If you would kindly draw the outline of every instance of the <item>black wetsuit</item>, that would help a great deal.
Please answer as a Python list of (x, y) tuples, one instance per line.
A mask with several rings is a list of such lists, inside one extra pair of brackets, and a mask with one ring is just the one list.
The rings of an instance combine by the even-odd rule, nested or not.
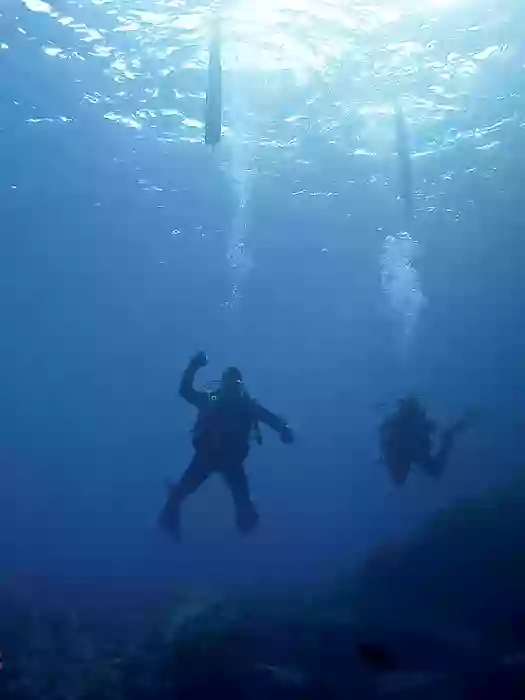
[(260, 421), (282, 434), (288, 428), (282, 420), (246, 394), (229, 400), (220, 397), (220, 392), (196, 391), (193, 386), (195, 375), (199, 367), (191, 363), (182, 376), (179, 392), (183, 398), (198, 409), (199, 413), (193, 432), (194, 457), (179, 481), (172, 489), (161, 518), (165, 528), (176, 532), (178, 528), (179, 507), (184, 499), (199, 488), (212, 473), (220, 474), (231, 492), (235, 506), (237, 527), (243, 532), (249, 532), (258, 525), (258, 514), (252, 502), (244, 462), (249, 453), (251, 434)]

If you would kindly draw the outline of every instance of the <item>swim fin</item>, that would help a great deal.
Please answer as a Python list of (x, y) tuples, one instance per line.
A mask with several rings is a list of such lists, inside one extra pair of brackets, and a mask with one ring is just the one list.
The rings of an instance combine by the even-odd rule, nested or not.
[(158, 523), (160, 528), (175, 541), (180, 541), (180, 506), (179, 499), (175, 497), (174, 486), (166, 479), (166, 486), (168, 490), (168, 497), (166, 502), (158, 517)]

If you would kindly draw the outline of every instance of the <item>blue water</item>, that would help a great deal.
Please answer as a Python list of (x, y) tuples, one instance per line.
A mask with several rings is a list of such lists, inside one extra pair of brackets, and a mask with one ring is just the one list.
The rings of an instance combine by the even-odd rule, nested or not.
[[(156, 2), (3, 0), (0, 10), (0, 446), (2, 469), (0, 546), (2, 587), (26, 598), (152, 600), (182, 586), (208, 591), (317, 582), (357, 563), (376, 546), (407, 534), (438, 509), (507, 479), (523, 461), (524, 331), (522, 160), (524, 141), (522, 6), (515, 0), (376, 0), (372, 2), (231, 2), (223, 8), (225, 104), (222, 143), (212, 153), (202, 142), (210, 5), (203, 2)], [(298, 434), (295, 446), (283, 446), (270, 432), (249, 457), (249, 474), (262, 523), (255, 536), (243, 540), (235, 531), (230, 496), (215, 478), (185, 504), (183, 546), (175, 547), (157, 530), (156, 517), (165, 497), (164, 478), (178, 478), (191, 458), (190, 434), (194, 413), (177, 395), (179, 378), (190, 356), (203, 347), (211, 360), (198, 382), (216, 380), (227, 363), (241, 366), (250, 390), (264, 405), (284, 416)], [(460, 440), (446, 473), (438, 483), (415, 473), (402, 490), (392, 485), (378, 455), (377, 429), (384, 412), (407, 391), (418, 391), (440, 425), (455, 419), (468, 407), (480, 409), (480, 424)], [(412, 147), (415, 218), (405, 239), (393, 111), (402, 102)]]

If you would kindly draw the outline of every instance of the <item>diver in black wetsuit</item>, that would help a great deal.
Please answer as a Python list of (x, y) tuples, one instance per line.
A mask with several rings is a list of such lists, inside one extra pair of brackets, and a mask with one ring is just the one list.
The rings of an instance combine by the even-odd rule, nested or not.
[(223, 477), (233, 496), (236, 514), (236, 521), (239, 531), (246, 534), (252, 532), (258, 525), (259, 517), (250, 496), (248, 481), (243, 462), (249, 454), (251, 436), (261, 443), (259, 422), (265, 423), (279, 433), (282, 442), (288, 444), (294, 441), (293, 433), (287, 424), (252, 398), (245, 388), (240, 371), (233, 366), (224, 370), (219, 388), (213, 392), (195, 390), (193, 384), (196, 372), (208, 362), (205, 353), (201, 352), (192, 358), (182, 377), (179, 392), (182, 397), (198, 409), (198, 416), (193, 432), (194, 457), (178, 483), (170, 487), (169, 496), (159, 518), (159, 525), (176, 540), (179, 536), (180, 524), (180, 507), (185, 498), (198, 489), (211, 474), (217, 472)]
[(475, 416), (473, 412), (466, 413), (464, 417), (442, 432), (440, 444), (436, 453), (432, 454), (436, 424), (428, 418), (424, 408), (415, 396), (409, 395), (398, 402), (397, 410), (383, 421), (380, 430), (380, 442), (382, 457), (386, 464), (393, 480), (397, 484), (403, 484), (407, 479), (410, 469), (414, 465), (420, 466), (427, 475), (437, 478), (442, 474), (449, 460), (457, 436), (470, 426)]

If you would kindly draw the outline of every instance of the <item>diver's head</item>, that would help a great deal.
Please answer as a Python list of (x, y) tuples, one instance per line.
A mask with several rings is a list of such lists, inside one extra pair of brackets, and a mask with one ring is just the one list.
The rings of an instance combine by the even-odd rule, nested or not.
[(244, 385), (242, 375), (240, 371), (237, 367), (230, 366), (223, 371), (220, 384), (220, 392), (223, 396), (232, 397), (238, 396), (244, 392)]
[(399, 400), (398, 404), (398, 408), (401, 413), (405, 415), (418, 415), (424, 413), (424, 410), (417, 396), (413, 394), (410, 394), (405, 397)]

